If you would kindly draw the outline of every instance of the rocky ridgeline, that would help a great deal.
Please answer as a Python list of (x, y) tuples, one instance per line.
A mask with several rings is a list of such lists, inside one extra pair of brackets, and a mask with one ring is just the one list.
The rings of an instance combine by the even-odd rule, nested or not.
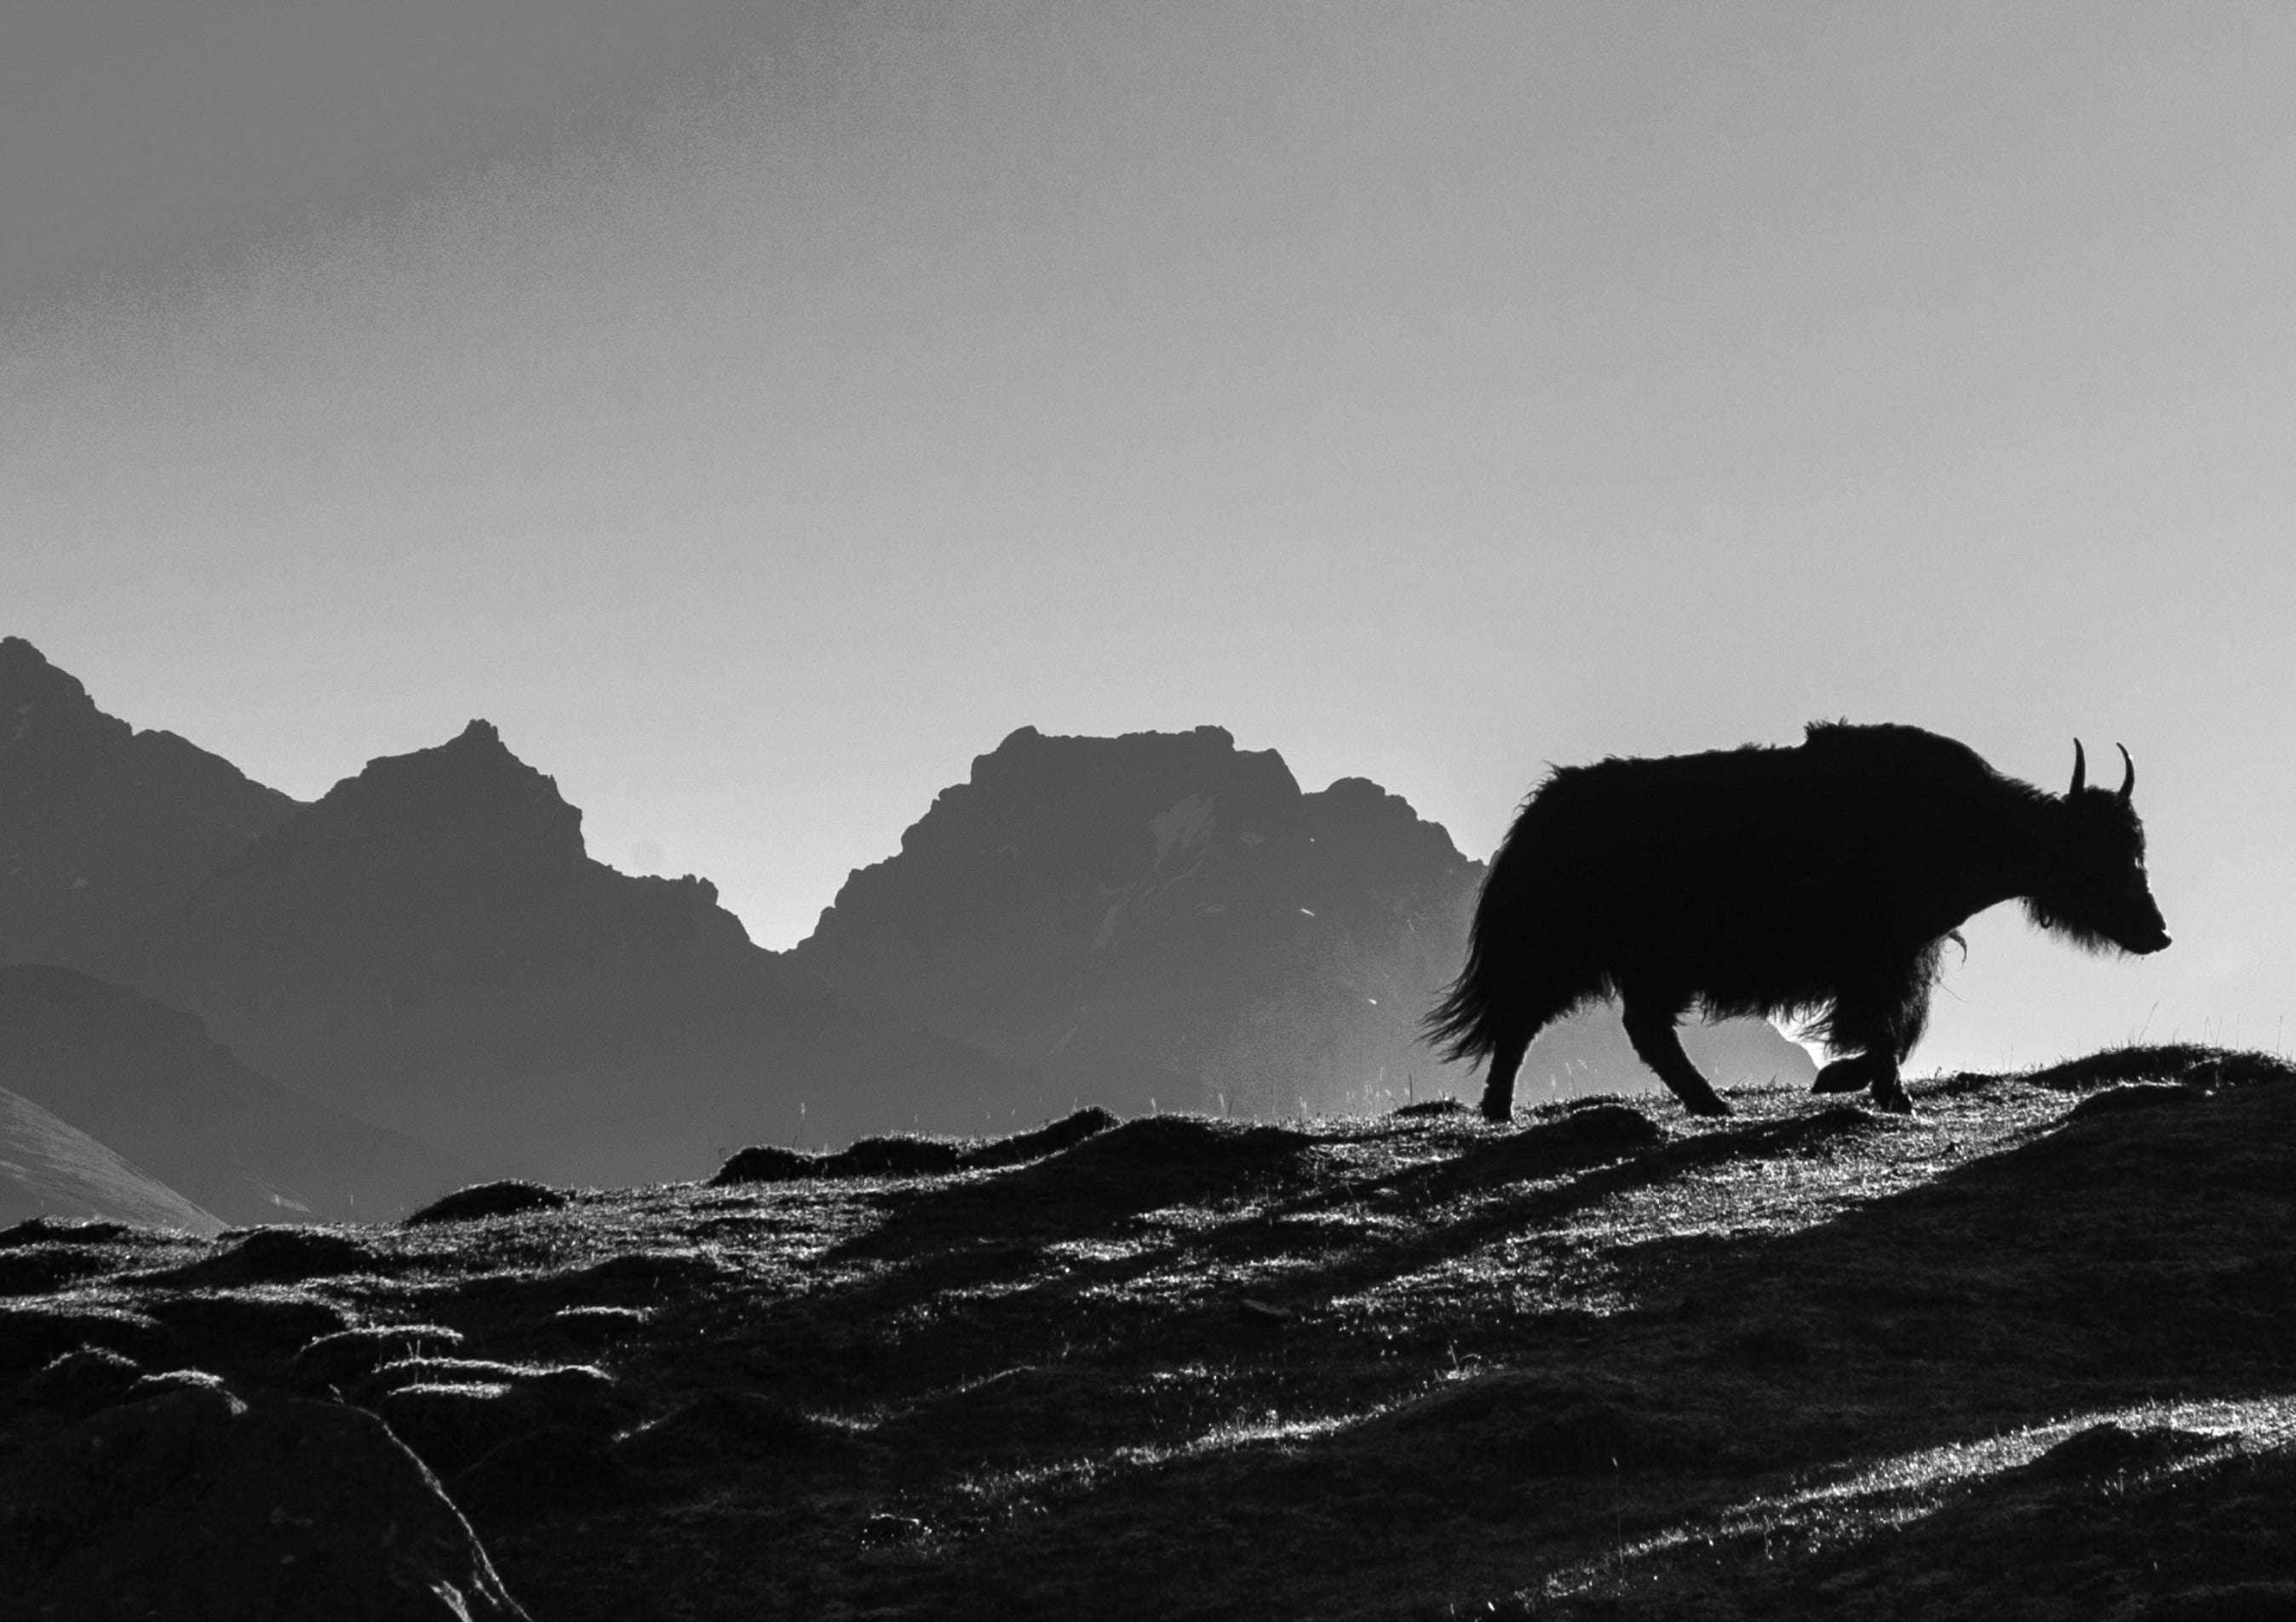
[(1911, 1119), (1775, 1087), (1737, 1090), (1729, 1120), (1691, 1120), (1650, 1099), (1574, 1101), (1498, 1130), (1447, 1102), (1293, 1127), (1090, 1111), (1004, 1141), (882, 1136), (832, 1155), (748, 1149), (709, 1182), (624, 1192), (477, 1184), (393, 1226), (261, 1227), (204, 1241), (116, 1225), (29, 1222), (0, 1234), (0, 1611), (23, 1615), (891, 1615), (1443, 1614), (1519, 1615), (2284, 1614), (2290, 1594), (2281, 1547), (2296, 1498), (2296, 1258), (2288, 1238), (2296, 1072), (2274, 1057), (2183, 1047), (2119, 1052), (2031, 1076), (1917, 1081)]
[(805, 1103), (815, 1131), (848, 1137), (899, 1122), (955, 1129), (1044, 1105), (1042, 1079), (923, 1032), (832, 989), (754, 946), (705, 880), (628, 877), (586, 855), (577, 811), (550, 778), (515, 758), (492, 726), (476, 721), (446, 745), (377, 760), (219, 869), (180, 904), (139, 926), (117, 950), (116, 976), (170, 1005), (194, 1012), (248, 1063), (326, 1104), (442, 1147), (483, 1171), (564, 1183), (631, 1183), (703, 1176), (728, 1143), (788, 1137)]
[(1223, 728), (1181, 733), (1051, 738), (1024, 727), (974, 762), (970, 780), (944, 791), (890, 859), (853, 873), (794, 958), (832, 985), (888, 1003), (906, 1019), (1013, 1062), (1043, 1069), (1073, 1095), (1129, 1113), (1160, 1106), (1268, 1118), (1309, 1111), (1368, 1110), (1464, 1084), (1419, 1042), (1415, 1022), (1457, 966), (1482, 869), (1400, 799), (1357, 777), (1306, 794), (1275, 750), (1241, 750)]
[(50, 664), (30, 643), (14, 636), (0, 638), (0, 965), (41, 963), (88, 966), (116, 934), (185, 895), (223, 860), (293, 816), (299, 804), (285, 794), (250, 781), (232, 764), (167, 731), (138, 730), (98, 709), (78, 679)]

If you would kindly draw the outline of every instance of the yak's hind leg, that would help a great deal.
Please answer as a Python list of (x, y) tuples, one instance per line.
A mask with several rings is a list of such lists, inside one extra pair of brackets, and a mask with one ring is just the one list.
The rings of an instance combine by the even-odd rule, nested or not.
[(1685, 1005), (1683, 1000), (1651, 997), (1628, 989), (1623, 995), (1623, 1022), (1628, 1037), (1637, 1053), (1693, 1114), (1709, 1116), (1730, 1115), (1730, 1108), (1688, 1058), (1680, 1042), (1676, 1025)]
[(1480, 1111), (1486, 1119), (1498, 1124), (1511, 1121), (1516, 1077), (1534, 1035), (1531, 1029), (1510, 1028), (1494, 1044)]

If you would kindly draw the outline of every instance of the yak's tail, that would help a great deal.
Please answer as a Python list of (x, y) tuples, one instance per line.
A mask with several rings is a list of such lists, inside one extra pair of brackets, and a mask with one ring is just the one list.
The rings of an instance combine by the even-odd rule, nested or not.
[(1466, 971), (1447, 988), (1442, 997), (1420, 1022), (1427, 1040), (1436, 1047), (1445, 1060), (1457, 1062), (1478, 1060), (1490, 1053), (1495, 1044), (1481, 1029), (1480, 1001)]
[[(1497, 1043), (1489, 1021), (1502, 990), (1489, 937), (1488, 907), (1480, 903), (1469, 935), (1469, 948), (1465, 965), (1433, 1008), (1421, 1021), (1422, 1030), (1447, 1061), (1461, 1062), (1477, 1060), (1491, 1054)], [(1488, 882), (1487, 879), (1484, 903), (1488, 901)]]

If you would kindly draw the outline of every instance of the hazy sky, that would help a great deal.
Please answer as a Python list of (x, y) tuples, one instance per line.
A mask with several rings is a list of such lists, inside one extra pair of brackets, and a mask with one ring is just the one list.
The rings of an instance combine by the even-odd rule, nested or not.
[(27, 635), (136, 725), (174, 728), (299, 797), (486, 715), (578, 806), (602, 859), (711, 876), (760, 942), (782, 947), (1004, 734), (1227, 725), (1246, 747), (1277, 747), (1306, 785), (1371, 775), (1485, 855), (1544, 763), (1794, 738), (1812, 717), (1913, 721), (1966, 739), (2005, 771), (2062, 789), (2077, 732), (2096, 761), (2132, 749), (2173, 949), (2143, 963), (2082, 958), (2003, 913), (1979, 922), (1915, 1066), (2023, 1062), (2144, 1030), (2275, 1044), (2296, 998), (2296, 8), (2231, 6), (1131, 5), (587, 9), (573, 4), (41, 6), (0, 9), (0, 630)]

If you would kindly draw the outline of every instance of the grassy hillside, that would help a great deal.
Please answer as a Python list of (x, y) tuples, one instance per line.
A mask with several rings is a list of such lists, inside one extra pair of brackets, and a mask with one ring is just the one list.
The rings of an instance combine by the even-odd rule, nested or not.
[[(0, 1248), (0, 1543), (37, 1523), (48, 1551), (135, 1537), (127, 1516), (44, 1521), (73, 1431), (206, 1371), (258, 1412), (300, 1397), (369, 1406), (439, 1473), (513, 1595), (536, 1614), (2285, 1615), (2296, 1603), (2284, 1537), (2296, 1502), (2296, 1075), (2272, 1057), (2185, 1047), (2113, 1053), (2046, 1073), (1917, 1082), (1911, 1119), (1783, 1091), (1739, 1091), (1732, 1119), (1693, 1122), (1654, 1100), (1578, 1102), (1495, 1131), (1458, 1112), (1254, 1127), (1168, 1115), (995, 1146), (883, 1140), (831, 1160), (759, 1151), (730, 1170), (767, 1180), (572, 1193), (502, 1186), (403, 1228), (244, 1231), (219, 1241), (19, 1229)], [(11, 1609), (70, 1611), (74, 1595), (33, 1577)]]

